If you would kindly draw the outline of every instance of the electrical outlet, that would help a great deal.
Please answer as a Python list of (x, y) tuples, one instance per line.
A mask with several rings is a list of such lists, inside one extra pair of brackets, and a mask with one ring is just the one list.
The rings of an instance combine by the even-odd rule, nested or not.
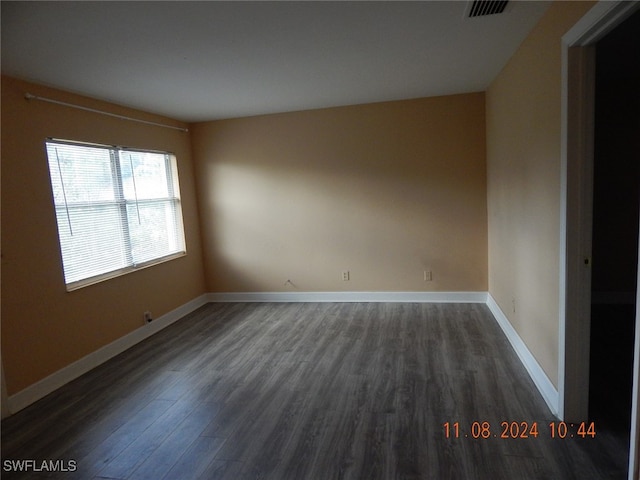
[(430, 271), (426, 271), (425, 269), (424, 274), (424, 281), (432, 281), (433, 277), (432, 276), (432, 272)]
[(153, 320), (152, 315), (150, 311), (145, 311), (143, 315), (144, 315), (144, 319), (146, 323), (150, 323)]
[(343, 271), (342, 274), (342, 280), (345, 281), (349, 281), (350, 279), (350, 272), (348, 271)]

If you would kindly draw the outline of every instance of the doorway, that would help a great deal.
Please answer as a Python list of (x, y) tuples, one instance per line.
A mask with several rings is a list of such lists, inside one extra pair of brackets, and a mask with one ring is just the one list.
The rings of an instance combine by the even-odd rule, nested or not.
[[(560, 277), (560, 325), (558, 401), (558, 414), (561, 419), (572, 422), (581, 422), (589, 417), (589, 392), (595, 392), (597, 388), (590, 389), (590, 361), (598, 362), (598, 352), (591, 356), (592, 267), (591, 263), (593, 232), (594, 145), (595, 75), (596, 45), (640, 10), (640, 2), (616, 1), (600, 1), (562, 37), (562, 125)], [(634, 342), (635, 351), (632, 378), (631, 421), (625, 420), (623, 424), (631, 423), (626, 435), (628, 450), (622, 446), (629, 459), (628, 467), (629, 479), (638, 480), (640, 460), (640, 327), (636, 327)], [(608, 301), (618, 304), (630, 303), (623, 291), (601, 295), (606, 292), (595, 292), (594, 303)], [(637, 270), (638, 253), (627, 261)], [(640, 308), (636, 308), (635, 325), (640, 325)], [(636, 143), (635, 148), (637, 163), (640, 144)], [(628, 419), (629, 409), (625, 408), (624, 417)], [(599, 268), (601, 263), (594, 259)], [(599, 333), (594, 331), (594, 339)], [(607, 358), (606, 353), (599, 358)]]
[(628, 440), (630, 430), (633, 380), (633, 362), (637, 280), (640, 182), (640, 12), (639, 10), (596, 43), (595, 66), (595, 99), (592, 248), (590, 364), (589, 373), (589, 419)]

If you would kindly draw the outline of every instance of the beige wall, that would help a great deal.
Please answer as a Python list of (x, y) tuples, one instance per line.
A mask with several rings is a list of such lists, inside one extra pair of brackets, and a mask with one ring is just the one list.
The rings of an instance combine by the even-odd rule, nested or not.
[[(557, 386), (560, 192), (560, 38), (594, 3), (555, 2), (493, 83), (485, 94), (478, 93), (346, 107), (192, 124), (190, 134), (138, 124), (23, 98), (25, 91), (95, 108), (173, 124), (177, 122), (6, 77), (2, 77), (2, 359), (9, 394), (13, 394), (142, 325), (142, 312), (149, 309), (157, 317), (207, 291), (489, 291), (552, 381)], [(65, 292), (44, 144), (46, 136), (171, 151), (177, 153), (188, 251), (185, 257), (72, 292)], [(424, 282), (423, 270), (433, 271), (433, 281)], [(348, 283), (340, 278), (344, 270), (351, 271)]]
[(561, 38), (594, 4), (586, 2), (556, 2), (550, 8), (487, 90), (488, 233), (489, 239), (489, 291), (553, 383), (557, 386), (558, 377), (560, 196), (561, 130)]
[[(487, 270), (485, 128), (484, 93), (469, 94), (355, 106), (202, 123), (192, 126), (192, 138), (202, 223), (207, 288), (213, 291), (487, 291)], [(423, 270), (433, 270), (433, 282), (424, 282)], [(341, 281), (341, 271), (350, 270), (350, 282)]]
[[(170, 123), (177, 122), (9, 78), (2, 77), (2, 358), (9, 394), (13, 394), (87, 354), (141, 326), (144, 309), (160, 315), (208, 291), (490, 291), (553, 383), (557, 385), (560, 191), (560, 38), (594, 3), (555, 2), (486, 92), (486, 137), (485, 132), (485, 94), (478, 93), (192, 124), (191, 135), (23, 99), (24, 91), (88, 106)], [(46, 136), (172, 151), (178, 156), (188, 256), (69, 293), (65, 291), (44, 144)], [(423, 281), (423, 270), (433, 270), (432, 282)], [(350, 282), (340, 280), (343, 270), (350, 270)]]
[[(143, 325), (143, 312), (148, 309), (157, 317), (197, 297), (205, 291), (189, 135), (181, 132), (117, 119), (41, 102), (24, 100), (25, 92), (144, 119), (178, 124), (170, 120), (4, 77), (2, 77), (2, 358), (9, 395), (14, 394), (37, 381)], [(72, 292), (65, 289), (44, 141), (48, 137), (171, 151), (177, 155), (188, 255), (178, 259)]]

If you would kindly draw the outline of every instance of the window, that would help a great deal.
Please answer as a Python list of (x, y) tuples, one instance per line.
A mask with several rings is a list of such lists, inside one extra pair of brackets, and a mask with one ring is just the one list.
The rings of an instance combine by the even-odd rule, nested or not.
[(55, 140), (48, 140), (46, 145), (64, 272), (68, 291), (186, 253), (175, 156), (168, 153), (147, 151)]

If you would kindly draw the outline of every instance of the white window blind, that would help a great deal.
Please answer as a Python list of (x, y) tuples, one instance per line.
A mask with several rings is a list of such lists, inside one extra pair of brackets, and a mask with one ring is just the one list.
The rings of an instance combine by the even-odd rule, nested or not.
[(173, 154), (52, 140), (48, 140), (46, 145), (66, 284), (69, 290), (186, 253), (176, 163)]

